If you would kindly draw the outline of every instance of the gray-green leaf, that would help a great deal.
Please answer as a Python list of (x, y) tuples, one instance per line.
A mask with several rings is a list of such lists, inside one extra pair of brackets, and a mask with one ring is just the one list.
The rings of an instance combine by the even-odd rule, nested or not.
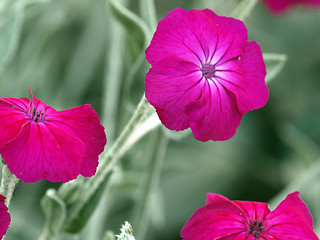
[(268, 83), (276, 77), (280, 72), (284, 66), (287, 59), (287, 56), (283, 54), (269, 53), (263, 53), (263, 57), (266, 65), (267, 73), (266, 79), (266, 83)]
[(67, 217), (65, 223), (63, 227), (64, 231), (70, 233), (79, 233), (86, 224), (90, 218), (96, 208), (98, 204), (102, 194), (105, 190), (113, 171), (111, 171), (106, 175), (101, 175), (97, 174), (93, 177), (89, 179), (85, 179), (82, 181), (76, 181), (72, 183), (65, 183), (63, 187), (60, 187), (59, 194), (66, 204), (67, 210)]
[(132, 40), (136, 41), (138, 50), (137, 48), (136, 51), (139, 52), (135, 55), (139, 55), (139, 54), (142, 48), (143, 50), (149, 42), (151, 37), (151, 33), (149, 28), (145, 22), (138, 16), (126, 8), (117, 1), (115, 0), (109, 0), (109, 4), (111, 11), (116, 18), (125, 28), (130, 34), (131, 35), (130, 40)]
[(46, 216), (46, 222), (43, 234), (40, 238), (40, 240), (53, 240), (58, 239), (66, 219), (66, 208), (65, 204), (59, 197), (55, 189), (48, 189), (44, 197), (42, 198), (41, 205), (44, 212)]

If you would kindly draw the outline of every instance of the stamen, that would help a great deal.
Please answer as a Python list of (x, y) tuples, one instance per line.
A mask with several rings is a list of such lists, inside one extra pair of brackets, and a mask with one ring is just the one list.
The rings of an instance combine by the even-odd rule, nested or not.
[(29, 115), (30, 120), (36, 122), (36, 123), (41, 122), (43, 122), (45, 120), (46, 116), (46, 109), (42, 108), (42, 109), (38, 107), (38, 108), (31, 105), (28, 110), (27, 113), (28, 117)]
[(36, 107), (34, 107), (33, 111), (32, 118), (35, 116), (36, 112)]
[(36, 116), (35, 121), (37, 123), (39, 119), (40, 115), (39, 112)]
[(257, 220), (254, 220), (254, 226), (250, 224), (249, 223), (249, 228), (250, 234), (251, 234), (257, 238), (260, 236), (258, 235), (262, 232), (260, 230), (264, 228), (266, 226), (262, 226), (262, 222), (259, 222), (258, 224)]

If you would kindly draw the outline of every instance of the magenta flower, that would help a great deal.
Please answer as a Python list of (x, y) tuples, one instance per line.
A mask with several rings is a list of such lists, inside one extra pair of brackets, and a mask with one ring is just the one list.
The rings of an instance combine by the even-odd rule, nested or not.
[(313, 223), (312, 218), (304, 202), (299, 197), (297, 191), (288, 195), (285, 200), (281, 202), (275, 210), (270, 212), (267, 203), (240, 201), (231, 201), (223, 196), (217, 194), (209, 193), (207, 195), (206, 205), (196, 211), (184, 226), (181, 232), (181, 237), (185, 240), (303, 240), (319, 240), (313, 230)]
[(11, 220), (10, 215), (8, 211), (7, 205), (6, 207), (4, 200), (5, 202), (5, 196), (4, 198), (1, 194), (0, 197), (0, 240), (5, 235), (9, 226)]
[(0, 153), (11, 172), (25, 182), (33, 182), (44, 179), (54, 182), (65, 182), (74, 179), (80, 174), (86, 177), (94, 176), (98, 162), (98, 156), (103, 150), (106, 143), (106, 136), (97, 114), (89, 104), (83, 105), (68, 110), (58, 111), (35, 98), (30, 90), (32, 97), (32, 101), (26, 98), (0, 98)]
[(155, 107), (162, 123), (169, 129), (179, 131), (190, 127), (196, 139), (201, 141), (216, 140), (226, 140), (232, 137), (240, 123), (243, 114), (251, 110), (263, 107), (268, 99), (268, 90), (264, 80), (266, 74), (266, 70), (259, 45), (253, 41), (247, 42), (247, 29), (241, 21), (231, 18), (218, 16), (209, 9), (186, 11), (178, 8), (170, 12), (159, 23), (150, 45), (146, 51), (146, 57), (152, 67), (146, 75), (145, 84), (146, 98)]
[(285, 12), (291, 8), (299, 5), (304, 6), (311, 7), (315, 7), (320, 6), (320, 0), (262, 0), (263, 2), (272, 13), (276, 14), (280, 14)]

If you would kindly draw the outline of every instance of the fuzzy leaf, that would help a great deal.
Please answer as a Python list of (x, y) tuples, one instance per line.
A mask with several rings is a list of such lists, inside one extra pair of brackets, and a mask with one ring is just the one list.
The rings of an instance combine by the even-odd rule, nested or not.
[(43, 234), (40, 238), (42, 240), (51, 240), (58, 239), (66, 219), (66, 215), (67, 215), (65, 203), (59, 198), (55, 189), (48, 189), (44, 197), (42, 198), (41, 205), (44, 212), (46, 216), (46, 222)]
[(138, 16), (129, 10), (119, 3), (119, 1), (113, 0), (109, 0), (109, 4), (111, 11), (115, 17), (125, 28), (130, 34), (130, 39), (129, 44), (133, 39), (136, 43), (135, 45), (131, 45), (131, 52), (135, 60), (138, 57), (140, 52), (144, 49), (149, 42), (151, 37), (151, 34), (149, 29), (146, 23)]
[(263, 56), (266, 66), (267, 71), (266, 82), (267, 83), (268, 83), (276, 77), (280, 72), (284, 66), (287, 59), (287, 56), (283, 54), (269, 53), (264, 53)]
[(155, 30), (157, 25), (156, 9), (155, 8), (154, 0), (140, 0), (140, 12), (142, 16), (142, 17), (152, 30)]
[(71, 183), (65, 183), (63, 187), (59, 190), (59, 194), (66, 204), (67, 210), (67, 217), (63, 228), (65, 232), (74, 233), (79, 233), (86, 224), (90, 218), (96, 208), (103, 193), (109, 181), (113, 171), (110, 171), (106, 176), (97, 174), (93, 177), (89, 179), (80, 179), (80, 181), (76, 181)]

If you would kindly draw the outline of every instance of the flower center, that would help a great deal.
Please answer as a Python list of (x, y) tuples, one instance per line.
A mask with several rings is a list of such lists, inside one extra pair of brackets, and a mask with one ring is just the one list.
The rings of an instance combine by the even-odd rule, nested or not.
[(201, 72), (204, 78), (205, 77), (206, 79), (210, 79), (214, 77), (215, 75), (215, 66), (211, 64), (207, 63), (205, 65), (204, 63), (200, 69)]
[(254, 236), (256, 238), (258, 238), (260, 233), (261, 233), (261, 231), (264, 227), (263, 225), (262, 227), (262, 222), (258, 223), (257, 224), (257, 220), (254, 221), (254, 226), (253, 224), (249, 224), (250, 234)]
[(37, 123), (42, 122), (45, 120), (46, 115), (46, 111), (47, 110), (43, 109), (40, 110), (35, 107), (29, 107), (28, 113), (28, 117), (29, 116), (31, 121), (33, 121)]

